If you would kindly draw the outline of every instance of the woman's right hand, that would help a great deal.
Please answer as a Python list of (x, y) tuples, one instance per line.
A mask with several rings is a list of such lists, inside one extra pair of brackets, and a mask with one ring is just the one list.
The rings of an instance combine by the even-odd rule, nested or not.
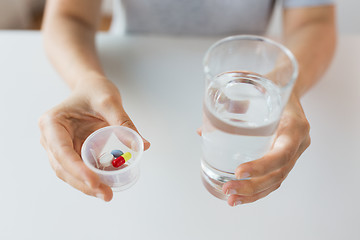
[[(111, 201), (113, 194), (110, 187), (100, 182), (99, 178), (96, 174), (86, 167), (80, 156), (82, 144), (90, 134), (100, 128), (111, 125), (121, 125), (137, 130), (133, 123), (123, 108), (120, 94), (116, 86), (110, 80), (104, 79), (100, 81), (89, 81), (80, 87), (75, 88), (71, 95), (64, 101), (41, 116), (39, 120), (39, 125), (41, 132), (41, 143), (47, 152), (51, 166), (58, 177), (72, 186), (88, 195), (95, 196), (106, 201)], [(150, 143), (144, 139), (144, 149), (149, 148)]]

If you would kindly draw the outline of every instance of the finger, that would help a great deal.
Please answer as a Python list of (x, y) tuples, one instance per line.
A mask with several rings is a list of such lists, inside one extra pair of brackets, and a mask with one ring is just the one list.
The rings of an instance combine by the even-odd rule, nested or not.
[(230, 206), (236, 206), (242, 204), (251, 203), (256, 201), (267, 196), (272, 192), (278, 189), (281, 185), (282, 184), (277, 184), (272, 187), (265, 190), (252, 196), (251, 196), (231, 195), (228, 199), (227, 201)]
[(284, 117), (279, 126), (278, 135), (274, 142), (271, 150), (261, 158), (253, 161), (242, 164), (237, 168), (235, 174), (238, 179), (261, 176), (280, 168), (288, 163), (298, 151), (303, 142), (307, 142), (309, 137), (309, 127), (308, 123), (306, 119), (302, 119), (295, 117), (290, 117), (286, 116), (288, 117)]
[(222, 189), (225, 194), (230, 195), (234, 195), (253, 196), (270, 188), (283, 182), (295, 164), (295, 161), (291, 161), (289, 164), (266, 175), (261, 177), (252, 178), (247, 180), (240, 180), (230, 181), (224, 184)]
[(112, 199), (113, 195), (112, 191), (110, 187), (102, 183), (101, 182), (97, 188), (93, 188), (89, 186), (82, 181), (80, 181), (65, 171), (59, 163), (51, 156), (49, 156), (49, 161), (51, 166), (54, 170), (58, 178), (59, 178), (73, 187), (78, 190), (88, 195), (97, 197), (105, 201), (109, 201)]
[[(43, 142), (46, 147), (47, 151), (51, 153), (54, 159), (61, 165), (63, 169), (71, 175), (93, 188), (97, 188), (100, 183), (99, 178), (96, 174), (86, 167), (81, 158), (78, 154), (73, 148), (73, 143), (70, 135), (65, 127), (56, 122), (56, 120), (51, 119), (46, 123), (42, 123), (42, 132)], [(47, 140), (50, 139), (51, 141)]]
[(225, 102), (224, 106), (229, 113), (243, 114), (247, 112), (250, 104), (250, 101), (246, 100), (229, 100)]
[[(112, 118), (117, 119), (108, 123), (111, 125), (118, 125), (130, 128), (131, 129), (132, 129), (138, 133), (142, 139), (144, 143), (144, 150), (147, 150), (150, 146), (150, 142), (148, 141), (143, 137), (141, 135), (129, 117), (125, 112), (122, 113), (117, 115)], [(104, 116), (105, 118), (106, 120), (106, 116)], [(111, 114), (115, 115), (114, 113)]]
[(199, 136), (202, 136), (202, 128), (201, 127), (196, 130), (196, 131)]
[(242, 164), (236, 169), (235, 174), (236, 178), (240, 179), (252, 177), (256, 177), (263, 176), (287, 164), (293, 157), (296, 153), (299, 148), (300, 143), (299, 139), (295, 139), (294, 137), (287, 135), (282, 135), (277, 138), (272, 150), (265, 155), (261, 158), (253, 161), (247, 162)]
[(310, 127), (300, 104), (296, 98), (292, 97), (293, 100), (289, 102), (281, 118), (277, 132), (277, 136), (270, 152), (260, 159), (240, 165), (236, 170), (235, 176), (240, 179), (242, 178), (261, 176), (273, 171), (287, 164), (287, 163), (296, 153), (301, 145), (308, 140), (309, 136)]
[(292, 160), (286, 165), (264, 176), (254, 178), (247, 180), (229, 181), (223, 185), (223, 192), (227, 195), (238, 194), (236, 195), (252, 196), (267, 189), (279, 184), (284, 181), (290, 172), (293, 168), (297, 160), (305, 149), (307, 144), (307, 140), (305, 144), (305, 141), (303, 146), (299, 148), (303, 150), (298, 151)]
[(203, 123), (201, 127), (197, 130), (197, 133), (201, 136), (206, 133), (210, 133), (216, 131), (217, 129), (213, 126), (208, 118), (204, 112), (202, 117), (203, 119)]
[(114, 97), (103, 101), (100, 105), (98, 111), (110, 125), (118, 125), (127, 127), (132, 129), (138, 133), (142, 138), (144, 143), (144, 150), (147, 150), (150, 146), (150, 142), (143, 138), (139, 132), (130, 118), (125, 111), (122, 106), (120, 96), (119, 99), (115, 97)]
[(237, 178), (240, 179), (252, 177), (253, 178), (264, 176), (273, 172), (279, 172), (281, 173), (284, 169), (289, 172), (295, 164), (297, 160), (301, 155), (309, 146), (311, 142), (310, 136), (308, 135), (305, 140), (301, 143), (299, 147), (295, 148), (294, 146), (298, 146), (290, 142), (290, 140), (286, 143), (280, 144), (280, 139), (276, 144), (271, 152), (260, 159), (240, 165), (237, 169)]

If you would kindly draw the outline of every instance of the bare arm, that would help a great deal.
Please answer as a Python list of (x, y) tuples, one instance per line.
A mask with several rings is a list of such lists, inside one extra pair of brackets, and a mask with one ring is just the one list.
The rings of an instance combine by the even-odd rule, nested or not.
[[(39, 121), (39, 125), (41, 132), (41, 142), (48, 154), (50, 163), (59, 178), (86, 194), (108, 201), (112, 200), (112, 192), (110, 187), (102, 183), (97, 175), (86, 167), (80, 156), (81, 145), (91, 133), (100, 128), (110, 125), (122, 125), (137, 130), (122, 106), (120, 94), (117, 88), (105, 75), (96, 52), (95, 36), (100, 13), (101, 0), (47, 0), (45, 19), (43, 30), (45, 50), (53, 64), (62, 77), (72, 89), (71, 95), (61, 103), (42, 115)], [(150, 144), (145, 140), (144, 148), (148, 148)]]
[(95, 36), (100, 16), (101, 0), (94, 0), (90, 1), (86, 0), (48, 0), (46, 5), (45, 18), (43, 29), (45, 49), (51, 61), (62, 77), (72, 89), (83, 81), (104, 81), (105, 77), (101, 65), (97, 56), (95, 45)]
[(294, 91), (294, 92), (299, 98), (318, 81), (328, 66), (334, 53), (336, 41), (335, 14), (335, 6), (325, 6), (323, 7), (297, 8), (284, 10), (284, 37), (286, 46), (293, 52), (299, 63), (299, 76)]
[(328, 66), (334, 53), (335, 45), (335, 33), (334, 6), (327, 6), (325, 7), (301, 8), (285, 10), (284, 23), (284, 34), (286, 46), (293, 52), (299, 63), (299, 75), (293, 91), (281, 117), (272, 149), (266, 155), (259, 159), (242, 164), (236, 169), (236, 175), (238, 179), (252, 177), (248, 180), (234, 181), (227, 182), (223, 187), (223, 192), (230, 195), (228, 199), (228, 204), (232, 206), (245, 203), (250, 203), (262, 198), (279, 188), (294, 166), (297, 160), (310, 144), (310, 137), (309, 133), (310, 127), (303, 110), (300, 101), (300, 97), (318, 81)]

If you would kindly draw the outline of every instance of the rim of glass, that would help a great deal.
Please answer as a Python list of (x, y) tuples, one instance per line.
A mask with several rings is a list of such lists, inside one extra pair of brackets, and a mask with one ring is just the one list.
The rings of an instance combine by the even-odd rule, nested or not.
[(290, 81), (283, 87), (286, 87), (292, 84), (297, 79), (298, 75), (298, 64), (296, 59), (292, 52), (286, 47), (283, 45), (275, 41), (268, 38), (262, 36), (252, 35), (233, 35), (235, 36), (230, 36), (219, 40), (212, 45), (210, 47), (206, 52), (203, 61), (204, 72), (207, 78), (212, 79), (210, 78), (215, 77), (215, 75), (211, 73), (208, 67), (207, 67), (210, 54), (215, 48), (224, 43), (229, 41), (238, 40), (251, 40), (265, 42), (273, 45), (280, 49), (289, 59), (291, 63), (293, 68), (293, 72)]
[[(86, 166), (90, 168), (93, 171), (100, 174), (105, 175), (113, 175), (129, 171), (138, 165), (139, 163), (144, 150), (144, 145), (140, 144), (140, 150), (137, 155), (137, 157), (133, 163), (134, 164), (128, 165), (128, 167), (112, 171), (106, 171), (99, 169), (95, 167), (87, 161), (83, 159), (82, 159)], [(140, 143), (144, 143), (143, 142), (142, 139), (138, 133), (132, 129), (122, 126), (106, 126), (108, 127), (101, 128), (95, 131), (88, 136), (84, 142), (82, 146), (81, 153), (81, 158), (84, 154), (85, 157), (85, 147), (83, 146), (86, 146), (88, 141), (92, 138), (98, 133), (108, 129), (121, 128), (132, 133), (137, 139)]]

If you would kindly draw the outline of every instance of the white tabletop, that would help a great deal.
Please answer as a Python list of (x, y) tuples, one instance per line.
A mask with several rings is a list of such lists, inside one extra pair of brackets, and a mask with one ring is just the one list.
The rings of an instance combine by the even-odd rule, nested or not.
[(216, 39), (163, 38), (145, 37), (120, 38), (104, 35), (99, 36), (99, 51), (108, 75), (120, 88), (126, 109), (140, 131), (152, 144), (151, 149), (144, 153), (140, 179), (132, 188), (114, 195), (114, 199), (109, 203), (84, 195), (56, 178), (48, 163), (46, 154), (39, 142), (37, 120), (41, 114), (64, 99), (69, 93), (68, 89), (47, 61), (42, 46), (41, 35), (36, 32), (0, 32), (0, 124), (0, 195), (0, 239), (219, 239), (317, 239), (360, 239), (359, 217), (360, 213), (359, 173), (360, 125), (360, 36), (340, 37), (336, 56), (331, 67), (322, 81), (303, 98), (305, 111), (311, 124), (312, 145), (302, 156), (280, 189), (265, 198), (254, 203), (233, 208), (209, 194), (200, 181), (200, 140), (195, 131), (201, 123), (201, 102), (203, 90), (202, 57), (205, 51)]

